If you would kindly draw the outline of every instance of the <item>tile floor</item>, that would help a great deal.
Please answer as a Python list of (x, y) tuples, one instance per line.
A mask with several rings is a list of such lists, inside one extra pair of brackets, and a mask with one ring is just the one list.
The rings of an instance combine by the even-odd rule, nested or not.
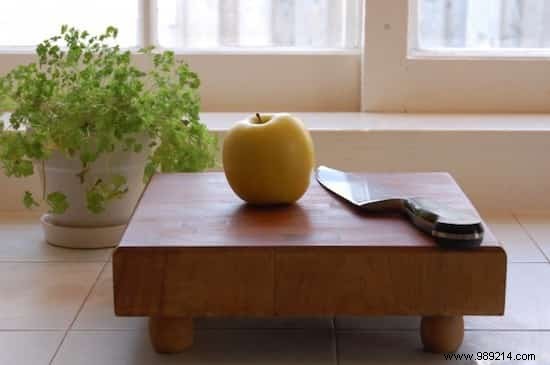
[(470, 364), (550, 364), (550, 214), (539, 213), (533, 214), (488, 214), (485, 218), (509, 254), (506, 315), (502, 317), (466, 317), (466, 333), (461, 353), (474, 353), (480, 351), (499, 351), (536, 354), (536, 361), (448, 361), (441, 356), (422, 352), (418, 333), (419, 317), (363, 318), (348, 317), (334, 318), (272, 319), (263, 320), (215, 319), (197, 321), (196, 342), (192, 349), (183, 354), (166, 356), (154, 354), (149, 343), (145, 318), (118, 318), (113, 315), (112, 290), (111, 250), (80, 251), (57, 248), (45, 244), (35, 217), (0, 215), (0, 365), (76, 365), (80, 364), (125, 365), (186, 364), (343, 364), (442, 364), (447, 363)]

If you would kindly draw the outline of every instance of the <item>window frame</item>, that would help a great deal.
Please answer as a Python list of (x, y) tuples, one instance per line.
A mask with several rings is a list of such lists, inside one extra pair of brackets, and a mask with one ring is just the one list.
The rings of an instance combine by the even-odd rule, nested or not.
[(362, 102), (362, 111), (393, 112), (495, 112), (533, 113), (550, 111), (550, 58), (541, 52), (520, 55), (515, 52), (504, 51), (491, 54), (469, 51), (447, 52), (419, 51), (415, 49), (416, 41), (416, 20), (417, 0), (367, 0), (365, 6)]
[[(363, 50), (237, 50), (233, 49), (211, 50), (176, 50), (177, 57), (186, 60), (203, 78), (202, 95), (204, 111), (251, 111), (260, 110), (321, 111), (430, 112), (550, 112), (550, 74), (550, 53), (535, 50), (505, 51), (489, 53), (467, 50), (441, 51), (433, 50), (417, 50), (416, 45), (416, 19), (417, 0), (369, 0), (363, 2)], [(155, 25), (156, 0), (138, 0), (140, 12), (140, 41), (145, 45), (156, 44)], [(0, 75), (19, 64), (30, 62), (34, 59), (30, 48), (16, 49), (0, 49)], [(225, 60), (230, 60), (231, 68), (224, 72)]]

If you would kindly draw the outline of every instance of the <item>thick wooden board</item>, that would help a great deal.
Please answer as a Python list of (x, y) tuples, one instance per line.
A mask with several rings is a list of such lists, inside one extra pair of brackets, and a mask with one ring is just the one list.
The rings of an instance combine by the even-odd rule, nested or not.
[[(115, 301), (117, 315), (166, 317), (306, 315), (354, 314), (359, 315), (399, 314), (428, 315), (503, 314), (507, 258), (488, 228), (481, 248), (467, 251), (448, 251), (438, 248), (430, 237), (420, 232), (401, 216), (367, 214), (356, 211), (324, 190), (315, 181), (298, 204), (282, 207), (256, 208), (245, 205), (233, 194), (221, 173), (156, 175), (144, 193), (113, 260)], [(449, 174), (443, 173), (419, 174), (364, 174), (365, 179), (387, 187), (378, 193), (430, 197), (478, 214)]]

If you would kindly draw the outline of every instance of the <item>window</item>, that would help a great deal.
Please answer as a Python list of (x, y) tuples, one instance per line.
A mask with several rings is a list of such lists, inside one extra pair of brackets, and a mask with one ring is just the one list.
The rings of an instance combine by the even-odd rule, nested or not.
[(546, 0), (413, 0), (404, 1), (370, 0), (365, 3), (365, 43), (363, 69), (362, 109), (370, 111), (421, 112), (550, 112), (550, 68), (549, 37), (550, 2)]
[(26, 51), (43, 38), (58, 31), (59, 24), (69, 23), (98, 32), (110, 23), (120, 28), (121, 44), (127, 47), (153, 45), (175, 50), (201, 75), (203, 111), (299, 110), (304, 111), (346, 111), (437, 112), (550, 112), (550, 0), (205, 0), (19, 0), (0, 2), (0, 74), (33, 58)]
[(419, 49), (458, 48), (491, 50), (497, 48), (550, 48), (550, 1), (544, 0), (433, 0), (421, 0), (419, 4), (418, 14), (419, 18)]
[(62, 24), (69, 23), (96, 33), (104, 31), (107, 26), (113, 25), (119, 28), (119, 43), (126, 47), (136, 46), (138, 41), (138, 2), (134, 0), (95, 0), (91, 1), (73, 0), (57, 0), (53, 1), (39, 0), (2, 0), (0, 4), (0, 48), (33, 48), (38, 43), (46, 38), (58, 33)]
[[(184, 59), (201, 77), (202, 111), (359, 111), (361, 101), (361, 42), (363, 0), (37, 0), (0, 0), (0, 75), (16, 66), (33, 60), (32, 52), (36, 43), (58, 32), (61, 24), (66, 23), (97, 32), (112, 24), (119, 28), (119, 39), (123, 46), (132, 48), (153, 45), (175, 50), (178, 57)], [(140, 64), (140, 56), (134, 56), (135, 61)]]
[(309, 1), (297, 0), (158, 0), (157, 5), (158, 44), (163, 47), (172, 48), (194, 48), (239, 47), (243, 48), (288, 47), (311, 49), (325, 48), (334, 49), (357, 49), (360, 45), (361, 21), (361, 0), (313, 0)]
[[(94, 32), (103, 31), (109, 24), (119, 28), (119, 40), (122, 45), (128, 47), (142, 46), (149, 43), (166, 48), (181, 49), (261, 48), (340, 49), (358, 49), (360, 45), (361, 23), (361, 0), (191, 0), (96, 0), (92, 1), (76, 0), (19, 0), (0, 2), (0, 47), (32, 47), (42, 40), (58, 32), (61, 24), (69, 24)], [(149, 33), (144, 37), (137, 36), (144, 32)]]

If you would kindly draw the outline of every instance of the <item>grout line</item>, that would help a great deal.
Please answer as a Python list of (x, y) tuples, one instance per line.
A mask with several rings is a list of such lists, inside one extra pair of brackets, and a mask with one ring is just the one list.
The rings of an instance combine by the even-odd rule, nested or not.
[(36, 264), (57, 263), (76, 264), (97, 263), (102, 263), (104, 264), (109, 262), (108, 259), (104, 260), (97, 260), (79, 261), (57, 260), (18, 260), (0, 259), (0, 264), (8, 263), (25, 264)]
[(0, 329), (0, 333), (11, 332), (55, 332), (63, 332), (66, 330), (64, 329), (16, 329), (10, 328), (12, 329)]
[(51, 358), (49, 365), (52, 365), (64, 342), (86, 303), (96, 286), (99, 281), (99, 279), (107, 266), (110, 262), (105, 262), (92, 285), (78, 309), (76, 314), (68, 327), (65, 332), (59, 344)]
[(547, 263), (550, 263), (550, 258), (545, 252), (541, 246), (538, 242), (532, 235), (527, 228), (521, 221), (516, 214), (517, 213), (513, 213), (512, 215), (516, 221), (529, 238), (535, 245), (539, 250), (543, 256), (547, 261)]
[[(275, 331), (298, 332), (307, 332), (321, 330), (326, 330), (326, 328), (213, 328), (209, 329), (196, 329), (196, 332), (245, 332), (264, 331), (271, 332)], [(413, 329), (393, 328), (379, 329), (361, 329), (343, 329), (335, 330), (333, 334), (344, 333), (382, 333), (389, 332), (412, 333), (419, 331), (419, 328)], [(465, 328), (465, 332), (507, 332), (530, 333), (549, 333), (550, 329), (514, 329), (510, 328), (500, 329), (489, 329)], [(124, 329), (121, 328), (117, 329), (71, 329), (71, 332), (89, 333), (98, 332), (139, 332), (145, 330), (142, 328), (128, 328)], [(61, 330), (0, 330), (0, 333), (5, 332), (61, 332)], [(336, 349), (338, 353), (339, 348), (337, 345)]]
[(497, 329), (478, 329), (476, 328), (468, 329), (466, 327), (465, 331), (468, 332), (468, 331), (473, 332), (525, 332), (529, 333), (544, 332), (542, 333), (550, 332), (550, 329), (515, 329), (511, 328)]
[(539, 261), (531, 260), (514, 260), (512, 259), (508, 260), (508, 264), (546, 264), (550, 263), (546, 261), (546, 257), (544, 257), (544, 260), (537, 260)]
[[(201, 328), (195, 329), (195, 333), (204, 332), (315, 332), (319, 331), (326, 332), (330, 328), (293, 328), (288, 327), (284, 328)], [(102, 329), (71, 329), (71, 332), (134, 332), (143, 331), (147, 328), (120, 328), (116, 329), (104, 328)]]
[[(338, 330), (337, 333), (367, 333), (371, 334), (382, 333), (412, 333), (416, 332), (420, 330), (420, 328), (414, 329), (394, 329), (388, 328), (390, 329), (346, 329)], [(469, 329), (465, 328), (464, 332), (494, 332), (501, 333), (499, 332), (508, 333), (549, 333), (550, 329)]]

